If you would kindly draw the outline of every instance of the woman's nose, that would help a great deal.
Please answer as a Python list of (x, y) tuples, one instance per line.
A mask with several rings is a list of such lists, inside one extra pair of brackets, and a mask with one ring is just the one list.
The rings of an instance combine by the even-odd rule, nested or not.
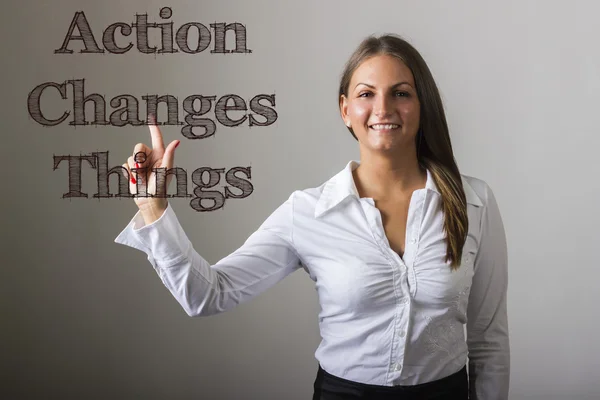
[(386, 96), (379, 96), (374, 105), (374, 113), (379, 117), (383, 117), (389, 115), (391, 112), (392, 105), (390, 99)]

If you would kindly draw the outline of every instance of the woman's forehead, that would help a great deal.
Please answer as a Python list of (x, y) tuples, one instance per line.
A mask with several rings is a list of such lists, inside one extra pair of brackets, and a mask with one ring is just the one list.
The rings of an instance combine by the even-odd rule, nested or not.
[(362, 83), (373, 86), (380, 84), (390, 84), (395, 85), (404, 82), (414, 87), (414, 81), (412, 73), (403, 61), (396, 57), (384, 54), (371, 57), (361, 62), (354, 72), (351, 79), (351, 90), (358, 84)]

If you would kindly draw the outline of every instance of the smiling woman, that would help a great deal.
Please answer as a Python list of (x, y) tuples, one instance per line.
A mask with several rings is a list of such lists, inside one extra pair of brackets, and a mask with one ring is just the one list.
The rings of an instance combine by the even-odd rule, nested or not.
[(395, 57), (387, 55), (380, 55), (365, 60), (356, 70), (349, 85), (348, 93), (340, 96), (342, 117), (362, 146), (366, 146), (365, 151), (372, 150), (393, 151), (396, 146), (412, 147), (419, 127), (420, 117), (420, 106), (413, 78), (409, 68)]
[[(430, 170), (443, 195), (443, 207), (446, 214), (444, 228), (447, 233), (448, 258), (456, 269), (462, 254), (462, 248), (468, 229), (468, 222), (464, 192), (460, 183), (460, 174), (454, 158), (440, 94), (429, 69), (417, 50), (404, 40), (393, 36), (366, 39), (349, 60), (340, 83), (339, 96), (341, 114), (349, 130), (359, 143), (363, 164), (374, 165), (378, 175), (385, 170), (390, 170), (393, 176), (401, 171), (403, 184), (397, 188), (395, 197), (404, 198), (404, 210), (399, 213), (384, 213), (396, 240), (392, 245), (398, 252), (403, 253), (404, 231), (412, 189), (423, 186), (426, 178), (426, 170)], [(374, 192), (382, 204), (387, 202), (382, 191), (371, 184), (373, 172), (365, 174), (365, 167), (358, 167), (354, 172), (359, 193)], [(396, 208), (397, 199), (391, 202), (391, 207)], [(398, 220), (389, 220), (394, 215)]]
[[(319, 328), (322, 340), (314, 355), (319, 362), (312, 400), (380, 399), (415, 400), (508, 400), (510, 361), (506, 300), (507, 286), (507, 249), (503, 224), (493, 192), (484, 181), (461, 174), (454, 159), (441, 98), (428, 66), (414, 47), (397, 36), (368, 37), (351, 56), (341, 78), (338, 100), (342, 119), (359, 144), (360, 161), (349, 161), (345, 168), (318, 187), (294, 191), (237, 250), (212, 265), (195, 251), (166, 198), (147, 197), (134, 199), (140, 210), (115, 241), (143, 250), (166, 286), (189, 316), (206, 316), (226, 312), (258, 295), (302, 267), (315, 283), (320, 305)], [(151, 127), (152, 147), (142, 168), (155, 165), (172, 167), (176, 142), (165, 147), (158, 127)], [(124, 167), (138, 168), (132, 155)], [(138, 143), (133, 153), (147, 147)]]

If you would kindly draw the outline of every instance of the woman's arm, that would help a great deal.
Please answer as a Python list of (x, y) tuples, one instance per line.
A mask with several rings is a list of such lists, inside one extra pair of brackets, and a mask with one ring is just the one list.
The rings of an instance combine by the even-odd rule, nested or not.
[(469, 353), (470, 400), (507, 400), (509, 391), (510, 361), (509, 334), (507, 312), (507, 287), (508, 283), (507, 256), (507, 246), (504, 227), (496, 200), (491, 189), (486, 185), (486, 197), (481, 224), (481, 238), (478, 253), (475, 260), (473, 281), (468, 302), (467, 319), (467, 342)]
[(300, 267), (300, 261), (293, 246), (293, 193), (246, 241), (240, 248), (213, 265), (209, 263), (195, 251), (190, 241), (186, 235), (170, 205), (158, 219), (150, 224), (144, 226), (144, 220), (139, 211), (114, 242), (133, 247), (145, 252), (162, 281), (189, 316), (207, 316), (227, 311), (263, 292)]

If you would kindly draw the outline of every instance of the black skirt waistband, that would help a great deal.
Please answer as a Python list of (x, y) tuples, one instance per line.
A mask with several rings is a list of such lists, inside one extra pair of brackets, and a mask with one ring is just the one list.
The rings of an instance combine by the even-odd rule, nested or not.
[(314, 391), (313, 400), (334, 400), (367, 398), (375, 400), (392, 398), (396, 400), (410, 400), (414, 399), (425, 400), (430, 398), (438, 400), (468, 400), (468, 379), (466, 366), (452, 375), (433, 381), (415, 385), (403, 386), (384, 386), (360, 383), (341, 378), (327, 373), (320, 365), (314, 385)]

